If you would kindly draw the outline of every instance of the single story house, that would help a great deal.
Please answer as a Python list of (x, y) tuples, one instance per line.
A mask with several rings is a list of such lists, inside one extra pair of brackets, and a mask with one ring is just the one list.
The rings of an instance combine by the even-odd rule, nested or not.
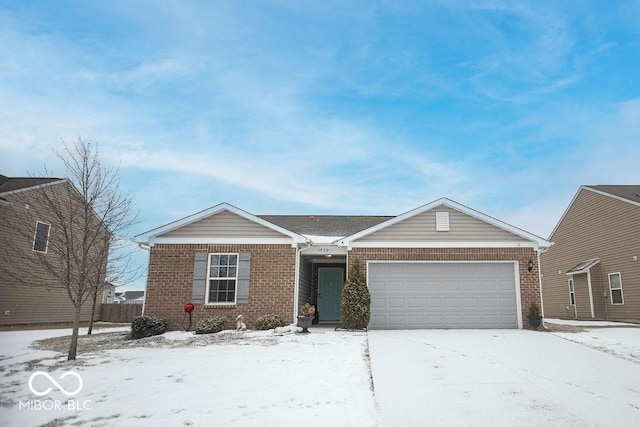
[(133, 240), (150, 251), (145, 307), (145, 314), (164, 315), (170, 319), (170, 328), (179, 328), (184, 315), (183, 305), (191, 301), (195, 306), (194, 321), (219, 315), (232, 319), (242, 313), (250, 327), (261, 314), (280, 314), (293, 323), (301, 306), (307, 301), (317, 306), (319, 322), (339, 323), (342, 287), (351, 266), (357, 260), (367, 279), (372, 299), (370, 328), (523, 328), (530, 303), (541, 304), (538, 253), (551, 245), (546, 240), (446, 198), (442, 198), (398, 216), (321, 216), (253, 215), (226, 202), (139, 235)]
[(610, 320), (640, 322), (640, 185), (586, 185), (580, 187), (551, 234), (554, 246), (542, 256), (544, 314), (549, 317)]

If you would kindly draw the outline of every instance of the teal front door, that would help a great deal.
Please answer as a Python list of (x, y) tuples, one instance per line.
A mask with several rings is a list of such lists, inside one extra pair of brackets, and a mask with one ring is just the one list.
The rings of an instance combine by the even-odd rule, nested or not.
[(343, 281), (343, 268), (320, 268), (318, 273), (319, 277), (319, 283), (318, 308), (320, 321), (339, 321), (340, 317), (342, 293)]

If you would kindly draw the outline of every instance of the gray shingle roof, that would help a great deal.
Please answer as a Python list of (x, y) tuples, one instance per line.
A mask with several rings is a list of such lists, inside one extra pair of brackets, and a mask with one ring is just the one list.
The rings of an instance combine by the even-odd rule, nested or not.
[(342, 237), (351, 235), (393, 218), (393, 216), (329, 216), (321, 215), (317, 216), (311, 215), (307, 216), (301, 215), (260, 215), (257, 217), (299, 234), (319, 236), (331, 236)]
[(640, 203), (640, 185), (589, 185), (584, 187), (586, 187), (613, 195), (619, 197), (638, 203)]
[(7, 177), (3, 175), (0, 175), (0, 194), (5, 193), (12, 191), (24, 189), (62, 180), (61, 178), (45, 178), (23, 177)]

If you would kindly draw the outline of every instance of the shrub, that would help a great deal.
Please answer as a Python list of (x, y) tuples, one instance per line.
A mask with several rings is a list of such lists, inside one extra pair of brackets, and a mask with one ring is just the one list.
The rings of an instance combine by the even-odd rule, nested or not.
[(166, 331), (167, 321), (165, 318), (156, 316), (145, 316), (136, 317), (131, 324), (131, 339), (138, 339), (162, 334)]
[(364, 278), (361, 272), (358, 261), (355, 261), (352, 268), (349, 273), (349, 280), (344, 284), (343, 289), (341, 311), (341, 327), (348, 329), (365, 329), (369, 323), (370, 317), (370, 294)]
[(255, 326), (257, 330), (265, 330), (274, 329), (278, 327), (283, 327), (285, 324), (283, 317), (279, 315), (273, 314), (261, 316), (256, 319)]
[(201, 320), (196, 326), (195, 331), (196, 334), (205, 334), (216, 333), (221, 331), (227, 328), (227, 318), (215, 317)]

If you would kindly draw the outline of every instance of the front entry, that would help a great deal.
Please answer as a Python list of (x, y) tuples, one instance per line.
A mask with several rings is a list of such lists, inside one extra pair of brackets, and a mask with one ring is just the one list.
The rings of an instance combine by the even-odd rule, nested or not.
[(320, 321), (332, 321), (336, 322), (340, 320), (341, 305), (343, 282), (343, 268), (320, 268), (318, 271), (318, 308)]

